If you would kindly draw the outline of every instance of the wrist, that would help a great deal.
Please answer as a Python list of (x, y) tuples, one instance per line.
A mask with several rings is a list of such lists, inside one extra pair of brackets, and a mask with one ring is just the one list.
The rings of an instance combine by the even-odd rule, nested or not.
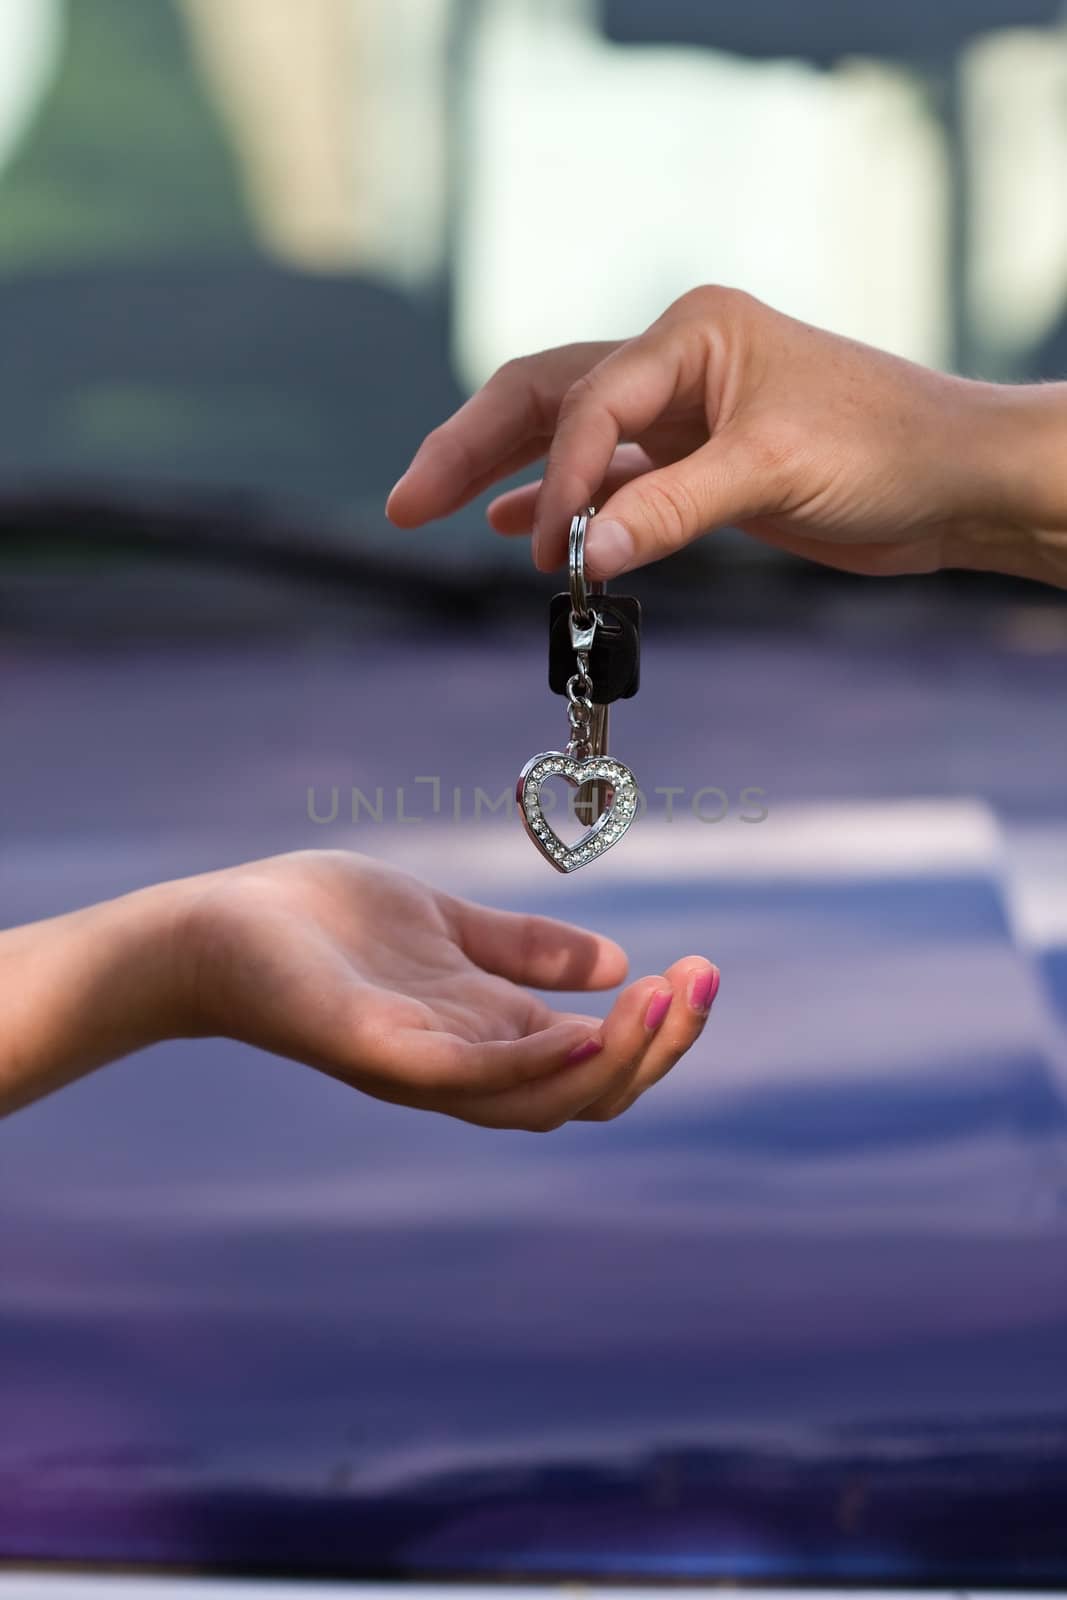
[[(156, 885), (86, 910), (86, 931), (100, 941), (102, 957), (96, 979), (102, 1014), (112, 1026), (111, 1042), (119, 1045), (123, 1054), (185, 1033), (188, 1007), (185, 978), (183, 933), (187, 883), (178, 881)], [(104, 997), (114, 996), (115, 1003), (103, 1005)]]
[(185, 1009), (179, 939), (181, 884), (154, 887), (86, 909), (0, 934), (0, 992), (4, 997), (4, 1019), (0, 1033), (0, 1114), (37, 1098), (108, 1062), (183, 1031)]
[(1017, 387), (986, 384), (963, 384), (968, 397), (959, 420), (961, 428), (956, 455), (965, 471), (961, 510), (949, 565), (1003, 573), (1067, 587), (1067, 384)]

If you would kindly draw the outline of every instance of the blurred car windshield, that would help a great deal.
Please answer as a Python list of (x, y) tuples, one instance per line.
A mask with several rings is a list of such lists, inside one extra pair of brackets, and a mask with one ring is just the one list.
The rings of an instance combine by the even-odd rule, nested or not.
[[(387, 573), (396, 587), (440, 583), (446, 600), (529, 578), (523, 546), (489, 538), (477, 506), (422, 534), (399, 534), (384, 521), (383, 499), (422, 436), (509, 356), (575, 338), (618, 338), (644, 327), (672, 298), (700, 281), (737, 283), (791, 313), (932, 364), (1012, 381), (1067, 373), (1067, 113), (1067, 33), (1055, 0), (964, 0), (857, 7), (837, 0), (753, 0), (745, 8), (699, 0), (235, 0), (4, 0), (0, 23), (0, 556), (4, 572), (57, 561), (114, 562), (141, 544), (203, 556), (286, 550), (333, 578)], [(736, 537), (707, 543), (683, 562), (742, 564), (776, 584), (802, 581), (789, 563)]]

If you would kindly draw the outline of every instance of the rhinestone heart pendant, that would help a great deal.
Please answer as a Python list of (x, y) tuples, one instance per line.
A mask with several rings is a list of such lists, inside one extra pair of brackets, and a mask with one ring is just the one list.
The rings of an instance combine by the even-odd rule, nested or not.
[[(558, 751), (550, 751), (535, 756), (525, 765), (519, 777), (516, 793), (519, 811), (528, 834), (548, 862), (562, 873), (570, 873), (598, 858), (622, 838), (632, 823), (637, 812), (638, 792), (634, 775), (623, 763), (609, 756), (577, 757)], [(541, 791), (546, 781), (559, 776), (576, 791), (592, 783), (604, 784), (608, 791), (607, 805), (592, 827), (572, 845), (566, 844), (552, 827), (541, 799)]]

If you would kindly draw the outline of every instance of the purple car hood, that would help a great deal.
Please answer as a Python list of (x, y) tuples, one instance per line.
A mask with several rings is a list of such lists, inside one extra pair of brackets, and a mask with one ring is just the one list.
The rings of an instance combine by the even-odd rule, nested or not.
[(570, 880), (556, 877), (502, 812), (474, 820), (477, 788), (495, 802), (527, 757), (563, 736), (540, 654), (502, 642), (476, 649), (443, 642), (96, 653), (4, 646), (2, 910), (12, 924), (161, 878), (310, 844), (362, 848), (486, 901), (572, 916), (620, 937), (641, 973), (697, 950), (720, 964), (723, 989), (705, 1036), (679, 1069), (618, 1123), (572, 1125), (547, 1138), (492, 1133), (371, 1101), (311, 1072), (228, 1042), (173, 1043), (117, 1065), (0, 1126), (0, 1559), (392, 1574), (492, 1573), (938, 1582), (1067, 1582), (1067, 1057), (1067, 767), (1061, 661), (992, 637), (942, 636), (928, 648), (773, 636), (650, 644), (641, 698), (616, 709), (614, 743), (650, 796), (648, 812), (613, 854)]

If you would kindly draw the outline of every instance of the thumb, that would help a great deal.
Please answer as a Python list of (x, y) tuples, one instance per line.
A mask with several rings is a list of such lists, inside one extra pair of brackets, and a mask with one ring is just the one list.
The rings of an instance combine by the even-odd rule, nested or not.
[(743, 463), (740, 447), (722, 434), (680, 461), (634, 478), (612, 495), (591, 521), (586, 534), (585, 557), (587, 570), (591, 578), (606, 580), (669, 555), (711, 529), (756, 514), (748, 503), (751, 478)]

